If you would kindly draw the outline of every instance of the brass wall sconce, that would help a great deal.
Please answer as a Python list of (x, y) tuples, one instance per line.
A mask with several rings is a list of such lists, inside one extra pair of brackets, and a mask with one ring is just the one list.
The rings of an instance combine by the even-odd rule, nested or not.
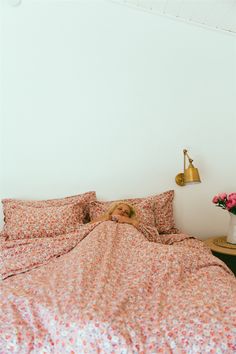
[[(192, 163), (193, 161), (189, 156), (186, 149), (183, 150), (184, 156), (184, 173), (179, 173), (175, 178), (176, 183), (180, 186), (183, 186), (188, 183), (199, 183), (201, 182), (199, 174), (198, 169), (194, 167)], [(186, 155), (189, 161), (189, 165), (187, 169), (186, 167)]]

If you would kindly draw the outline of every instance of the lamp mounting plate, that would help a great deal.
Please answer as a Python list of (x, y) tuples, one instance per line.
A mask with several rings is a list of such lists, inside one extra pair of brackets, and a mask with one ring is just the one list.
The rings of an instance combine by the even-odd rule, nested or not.
[(184, 177), (184, 173), (179, 173), (175, 178), (175, 180), (177, 184), (177, 185), (182, 186), (186, 185), (185, 184)]

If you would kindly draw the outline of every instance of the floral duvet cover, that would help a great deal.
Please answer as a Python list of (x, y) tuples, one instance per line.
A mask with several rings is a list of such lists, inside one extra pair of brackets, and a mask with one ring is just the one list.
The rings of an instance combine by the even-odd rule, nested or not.
[(100, 223), (85, 225), (75, 233), (51, 238), (10, 241), (4, 241), (1, 246), (0, 319), (0, 354), (52, 353), (59, 354), (128, 353), (132, 354), (177, 353), (236, 353), (236, 280), (233, 274), (221, 261), (214, 257), (204, 243), (185, 234), (158, 235), (155, 231), (144, 227), (138, 230), (130, 225), (109, 221)]

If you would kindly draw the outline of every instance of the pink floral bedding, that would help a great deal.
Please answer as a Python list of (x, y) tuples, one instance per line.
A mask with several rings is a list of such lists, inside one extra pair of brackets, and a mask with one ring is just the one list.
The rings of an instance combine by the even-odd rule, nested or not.
[(109, 221), (100, 223), (84, 225), (75, 233), (59, 236), (53, 239), (38, 239), (7, 241), (1, 243), (1, 274), (3, 279), (0, 283), (0, 354), (48, 353), (62, 354), (105, 353), (146, 353), (236, 353), (236, 279), (229, 269), (221, 261), (214, 257), (206, 246), (200, 241), (183, 234), (161, 236), (143, 227), (139, 231), (130, 225)]

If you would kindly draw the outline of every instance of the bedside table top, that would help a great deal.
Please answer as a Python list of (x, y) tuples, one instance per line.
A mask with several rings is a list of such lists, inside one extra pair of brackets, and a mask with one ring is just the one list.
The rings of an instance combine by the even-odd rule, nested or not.
[(215, 239), (222, 238), (222, 236), (220, 237), (212, 237), (205, 240), (204, 239), (204, 243), (208, 245), (212, 251), (217, 252), (223, 254), (234, 256), (236, 256), (236, 248), (230, 248), (222, 247), (217, 245), (213, 242)]

